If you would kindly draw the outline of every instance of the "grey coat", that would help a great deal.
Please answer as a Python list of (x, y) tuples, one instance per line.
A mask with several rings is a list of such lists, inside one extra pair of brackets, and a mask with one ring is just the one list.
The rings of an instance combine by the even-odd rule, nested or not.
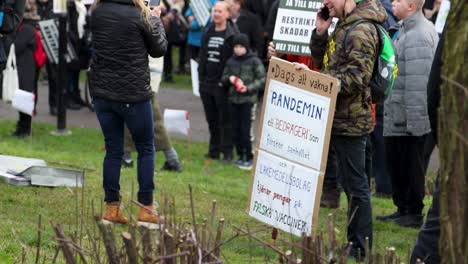
[(397, 57), (397, 62), (399, 70), (392, 93), (386, 100), (384, 106), (384, 136), (421, 136), (431, 132), (427, 106), (427, 85), (432, 63), (439, 38), (433, 24), (425, 18), (421, 12), (417, 12), (396, 25), (399, 29), (398, 35), (395, 41), (395, 50)]

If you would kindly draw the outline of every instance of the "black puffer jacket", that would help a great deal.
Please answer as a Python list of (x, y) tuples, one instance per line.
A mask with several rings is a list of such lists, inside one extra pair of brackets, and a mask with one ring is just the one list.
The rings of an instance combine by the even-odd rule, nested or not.
[(162, 57), (167, 49), (167, 41), (161, 20), (156, 17), (151, 17), (151, 28), (146, 24), (142, 18), (140, 11), (131, 0), (103, 0), (92, 13), (91, 21), (92, 45), (94, 50), (89, 77), (91, 96), (121, 102), (136, 102), (150, 99), (152, 95), (148, 62), (148, 54), (153, 57)]

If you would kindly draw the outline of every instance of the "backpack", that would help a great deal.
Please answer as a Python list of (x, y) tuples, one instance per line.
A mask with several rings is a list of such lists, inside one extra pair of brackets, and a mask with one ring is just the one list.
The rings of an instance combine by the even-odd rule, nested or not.
[(383, 103), (387, 97), (391, 94), (398, 71), (394, 47), (391, 39), (385, 29), (381, 25), (368, 20), (360, 19), (353, 23), (346, 33), (344, 41), (344, 47), (346, 51), (346, 44), (348, 33), (354, 29), (359, 24), (365, 22), (373, 23), (379, 35), (379, 44), (378, 55), (376, 58), (370, 84), (371, 88), (372, 103)]
[(37, 68), (38, 66), (39, 68), (44, 66), (47, 60), (47, 57), (45, 52), (44, 49), (39, 31), (35, 28), (34, 29), (35, 36), (36, 38), (37, 46), (34, 52), (34, 57), (36, 64)]

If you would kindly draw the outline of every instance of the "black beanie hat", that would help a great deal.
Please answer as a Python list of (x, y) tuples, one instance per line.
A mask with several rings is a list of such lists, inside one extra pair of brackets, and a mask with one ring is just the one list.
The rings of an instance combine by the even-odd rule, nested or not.
[(249, 39), (247, 35), (242, 33), (238, 33), (240, 34), (236, 34), (233, 38), (233, 42), (232, 40), (233, 46), (238, 45), (238, 44), (243, 46), (247, 49), (249, 49)]

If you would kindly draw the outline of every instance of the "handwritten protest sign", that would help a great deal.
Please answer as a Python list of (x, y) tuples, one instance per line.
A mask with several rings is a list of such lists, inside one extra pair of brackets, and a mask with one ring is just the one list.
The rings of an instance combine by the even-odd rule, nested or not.
[[(315, 26), (318, 9), (323, 5), (321, 0), (281, 0), (277, 15), (273, 38), (277, 52), (289, 54), (310, 55), (309, 43)], [(329, 30), (330, 34), (334, 29), (337, 21), (335, 18), (332, 25)]]
[(307, 70), (298, 71), (294, 69), (293, 64), (273, 57), (269, 66), (259, 130), (259, 140), (257, 144), (253, 174), (252, 176), (248, 211), (251, 216), (265, 223), (299, 236), (303, 233), (309, 235), (313, 233), (317, 224), (320, 198), (327, 158), (331, 131), (337, 94), (339, 89), (337, 79), (324, 74)]

